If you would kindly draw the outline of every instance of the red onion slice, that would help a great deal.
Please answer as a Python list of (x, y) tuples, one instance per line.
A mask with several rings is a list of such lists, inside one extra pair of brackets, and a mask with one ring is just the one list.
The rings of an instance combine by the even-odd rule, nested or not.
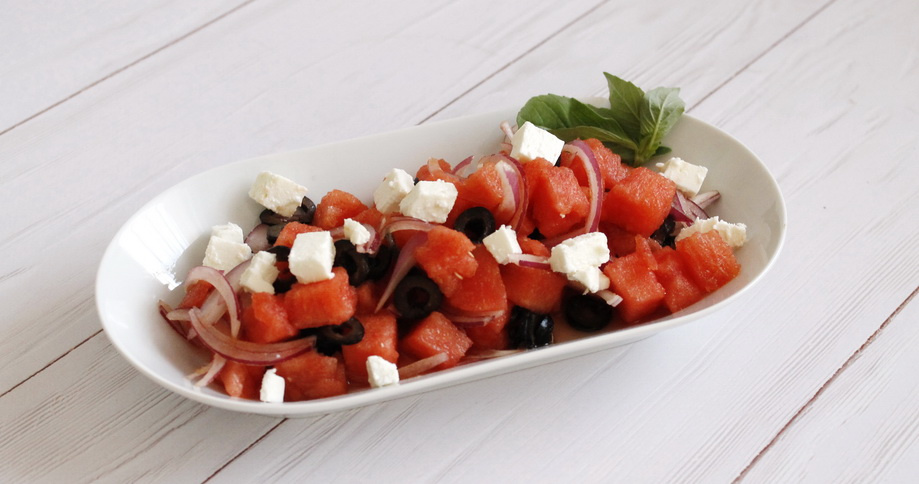
[(508, 257), (508, 262), (524, 267), (529, 267), (539, 269), (551, 270), (551, 266), (548, 257), (528, 254), (510, 254)]
[(399, 371), (400, 380), (404, 380), (410, 378), (420, 375), (434, 368), (447, 361), (448, 357), (446, 353), (438, 353), (430, 357), (422, 359), (398, 369)]
[(192, 328), (198, 333), (198, 338), (205, 347), (227, 359), (250, 365), (266, 366), (276, 364), (304, 353), (312, 349), (316, 337), (312, 336), (290, 341), (278, 343), (262, 344), (244, 341), (231, 337), (222, 332), (214, 325), (206, 325), (201, 321), (198, 308), (190, 311)]
[(670, 214), (676, 221), (691, 224), (697, 219), (705, 219), (709, 217), (704, 210), (692, 201), (687, 199), (680, 191), (677, 191), (672, 202)]
[(195, 387), (200, 388), (209, 385), (216, 377), (225, 365), (227, 360), (223, 357), (216, 353), (214, 353), (210, 363), (199, 369), (189, 376), (191, 378), (201, 375), (203, 372), (203, 376), (195, 383)]
[(394, 217), (384, 226), (382, 231), (384, 236), (400, 231), (407, 230), (413, 230), (423, 232), (427, 232), (433, 229), (435, 225), (419, 219), (404, 216), (402, 217)]
[[(204, 266), (198, 266), (190, 269), (185, 282), (188, 286), (202, 279), (216, 289), (205, 301), (201, 308), (201, 317), (205, 325), (212, 326), (223, 314), (225, 310), (230, 316), (231, 335), (235, 338), (238, 334), (240, 326), (239, 315), (239, 307), (237, 294), (239, 278), (250, 262), (246, 261), (232, 270), (225, 276), (218, 270)], [(231, 274), (237, 285), (235, 289), (230, 280)]]
[(528, 189), (524, 172), (523, 165), (517, 160), (507, 155), (501, 154), (500, 157), (502, 162), (499, 173), (503, 173), (512, 188), (515, 195), (514, 204), (514, 212), (509, 224), (515, 231), (518, 229), (526, 214), (528, 205)]
[(452, 174), (465, 178), (468, 174), (467, 170), (471, 165), (473, 160), (473, 156), (469, 156), (456, 165), (452, 170)]
[(617, 307), (624, 299), (620, 296), (607, 289), (608, 290), (604, 290), (598, 291), (595, 294), (603, 299), (606, 303), (612, 307)]
[(416, 249), (427, 241), (427, 232), (420, 232), (409, 239), (401, 249), (398, 257), (393, 266), (392, 273), (376, 307), (375, 311), (380, 311), (386, 304), (398, 284), (405, 276), (415, 264), (415, 258), (414, 254)]
[(268, 240), (268, 224), (260, 224), (255, 226), (245, 238), (245, 242), (250, 248), (252, 252), (256, 252), (269, 249), (271, 245)]
[(471, 353), (467, 353), (462, 360), (473, 360), (490, 359), (521, 353), (525, 350), (519, 349), (509, 349), (507, 350), (488, 350)]
[(599, 226), (603, 192), (601, 171), (597, 160), (589, 146), (581, 140), (576, 139), (564, 146), (563, 151), (574, 155), (576, 161), (580, 161), (583, 165), (588, 179), (589, 198), (590, 206), (584, 225), (568, 233), (545, 240), (545, 245), (550, 248), (567, 239), (583, 234), (597, 231)]
[(716, 190), (712, 190), (714, 191), (709, 191), (697, 194), (689, 200), (694, 203), (701, 209), (705, 209), (720, 198), (720, 192)]
[(186, 327), (187, 323), (191, 319), (183, 319), (180, 312), (184, 312), (184, 316), (187, 317), (187, 310), (182, 309), (176, 310), (162, 300), (160, 300), (158, 304), (159, 312), (165, 321), (169, 324), (171, 328), (184, 338), (187, 337), (188, 331)]

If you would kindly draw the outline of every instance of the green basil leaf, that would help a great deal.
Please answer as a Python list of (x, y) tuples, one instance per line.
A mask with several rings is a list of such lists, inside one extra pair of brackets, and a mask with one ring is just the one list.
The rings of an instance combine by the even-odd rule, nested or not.
[(672, 149), (666, 146), (661, 145), (658, 148), (654, 153), (653, 156), (657, 156), (669, 153), (673, 150)]
[(611, 74), (604, 72), (609, 88), (610, 116), (617, 120), (629, 137), (637, 141), (641, 136), (640, 121), (641, 107), (644, 101), (645, 94), (643, 90), (632, 83)]
[[(579, 137), (595, 137), (603, 141), (619, 143), (636, 150), (638, 146), (625, 132), (621, 126), (615, 119), (605, 116), (610, 110), (589, 105), (572, 98), (548, 94), (531, 98), (517, 114), (517, 126), (522, 126), (526, 121), (551, 131), (557, 136), (567, 141)], [(591, 136), (585, 134), (576, 134), (567, 139), (554, 131), (560, 130), (568, 136), (575, 132), (571, 129), (590, 127), (594, 131), (582, 131), (586, 133), (595, 133)]]
[(643, 163), (649, 160), (655, 153), (660, 145), (662, 140), (679, 119), (685, 109), (684, 101), (679, 97), (679, 88), (665, 88), (659, 87), (647, 92), (640, 114), (640, 126), (641, 138), (636, 155), (636, 163)]
[(552, 134), (567, 142), (578, 138), (583, 139), (595, 138), (604, 143), (614, 143), (633, 150), (638, 148), (636, 144), (630, 139), (613, 132), (594, 126), (578, 126), (570, 128), (558, 128), (549, 130)]

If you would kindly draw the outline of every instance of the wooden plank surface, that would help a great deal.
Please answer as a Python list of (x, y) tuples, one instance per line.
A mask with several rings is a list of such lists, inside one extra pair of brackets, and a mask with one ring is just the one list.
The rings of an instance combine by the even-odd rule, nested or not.
[[(919, 169), (911, 160), (917, 156), (917, 41), (911, 26), (919, 7), (910, 0), (837, 0), (806, 2), (668, 2), (665, 9), (625, 2), (538, 3), (523, 13), (517, 6), (468, 1), (443, 6), (414, 2), (397, 8), (368, 2), (324, 7), (258, 0), (219, 18), (221, 9), (206, 6), (161, 33), (156, 26), (174, 17), (177, 3), (149, 9), (125, 30), (101, 32), (124, 12), (93, 18), (85, 55), (96, 62), (81, 73), (37, 91), (64, 102), (44, 111), (42, 96), (24, 96), (12, 121), (28, 119), (0, 136), (0, 193), (6, 194), (0, 248), (16, 256), (0, 260), (0, 296), (7, 312), (0, 329), (0, 481), (347, 481), (456, 481), (724, 482), (885, 480), (904, 483), (919, 473), (910, 345), (916, 341), (914, 292), (919, 284), (919, 250), (915, 249)], [(600, 70), (618, 73), (644, 86), (681, 85), (691, 113), (735, 135), (759, 154), (778, 178), (789, 206), (789, 235), (784, 254), (756, 291), (703, 321), (621, 348), (352, 411), (307, 419), (284, 420), (229, 413), (191, 403), (161, 389), (128, 366), (99, 331), (91, 286), (102, 250), (120, 223), (155, 193), (192, 174), (232, 160), (516, 104), (545, 91), (584, 97), (604, 91)], [(210, 18), (217, 20), (147, 57), (148, 49)], [(27, 68), (18, 82), (68, 60), (59, 56)], [(3, 32), (0, 36), (19, 43), (25, 34)], [(0, 57), (23, 62), (13, 49)], [(115, 64), (131, 67), (108, 75)]]

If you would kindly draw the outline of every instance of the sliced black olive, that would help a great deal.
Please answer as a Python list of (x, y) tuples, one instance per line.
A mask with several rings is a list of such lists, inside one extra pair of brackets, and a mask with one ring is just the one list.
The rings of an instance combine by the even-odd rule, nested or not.
[(566, 298), (563, 305), (564, 314), (568, 323), (576, 329), (584, 331), (595, 331), (601, 329), (610, 323), (613, 315), (613, 308), (607, 304), (605, 300), (593, 294), (575, 294)]
[(295, 213), (291, 218), (294, 221), (306, 224), (311, 224), (313, 220), (316, 209), (316, 204), (308, 197), (304, 196), (300, 207), (298, 207)]
[(437, 285), (425, 275), (409, 273), (397, 286), (393, 295), (393, 301), (396, 309), (402, 317), (409, 319), (422, 319), (439, 308), (444, 297)]
[(398, 254), (398, 249), (394, 246), (383, 244), (379, 248), (375, 256), (368, 258), (369, 269), (368, 278), (371, 280), (378, 280), (386, 275), (392, 263)]
[(367, 280), (370, 268), (369, 269), (368, 256), (365, 254), (359, 253), (353, 243), (346, 239), (342, 239), (335, 242), (335, 257), (332, 265), (343, 267), (348, 274), (349, 280), (349, 284), (353, 286), (358, 286)]
[(287, 293), (292, 287), (292, 286), (297, 280), (293, 277), (289, 277), (285, 278), (279, 278), (272, 284), (276, 294)]
[(285, 224), (289, 222), (289, 218), (281, 215), (271, 210), (266, 208), (260, 213), (259, 218), (261, 222), (270, 225), (281, 225)]
[(528, 238), (535, 240), (542, 240), (546, 237), (540, 233), (538, 229), (535, 229), (529, 234)]
[(673, 234), (676, 224), (674, 218), (670, 216), (667, 216), (662, 224), (650, 237), (662, 246), (666, 246), (675, 247), (675, 236)]
[(511, 346), (515, 348), (523, 348), (530, 349), (551, 344), (553, 340), (554, 321), (550, 315), (533, 312), (523, 307), (515, 306), (512, 311), (510, 320), (508, 324), (509, 337)]
[(280, 262), (286, 262), (288, 259), (290, 251), (289, 247), (281, 245), (282, 246), (274, 246), (265, 250), (276, 255), (276, 260)]
[(316, 335), (316, 351), (327, 356), (331, 356), (340, 351), (341, 346), (355, 344), (361, 341), (364, 335), (364, 328), (361, 322), (357, 319), (352, 317), (344, 323), (337, 325), (330, 325), (319, 327), (303, 333)]
[(483, 239), (495, 231), (495, 221), (494, 217), (489, 210), (483, 207), (472, 207), (462, 212), (456, 219), (454, 223), (454, 229), (465, 234), (473, 243), (481, 243)]
[(274, 244), (285, 226), (286, 222), (281, 224), (269, 225), (267, 233), (267, 238), (269, 243)]

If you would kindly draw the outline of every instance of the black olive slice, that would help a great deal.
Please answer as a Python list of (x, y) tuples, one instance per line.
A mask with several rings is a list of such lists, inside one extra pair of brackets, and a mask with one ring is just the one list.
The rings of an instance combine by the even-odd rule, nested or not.
[(454, 229), (465, 234), (473, 243), (477, 244), (481, 243), (483, 239), (495, 231), (495, 221), (494, 217), (489, 210), (483, 207), (472, 207), (462, 212), (456, 219), (454, 223)]
[(439, 288), (431, 279), (424, 275), (409, 273), (397, 286), (393, 294), (393, 302), (396, 309), (402, 317), (409, 319), (422, 319), (439, 308), (443, 300), (443, 296)]
[(603, 328), (610, 323), (613, 315), (613, 308), (607, 304), (605, 300), (593, 294), (579, 294), (568, 297), (563, 304), (563, 309), (565, 317), (569, 324), (576, 329), (584, 331), (595, 331)]
[(332, 265), (343, 267), (348, 274), (349, 280), (349, 284), (353, 286), (358, 286), (367, 280), (370, 270), (367, 255), (358, 252), (353, 243), (346, 239), (342, 239), (335, 242), (335, 257)]
[(675, 236), (672, 235), (676, 226), (676, 222), (672, 216), (667, 216), (662, 224), (650, 237), (662, 246), (666, 246), (675, 247)]
[(294, 215), (292, 216), (292, 220), (306, 224), (312, 224), (317, 205), (308, 197), (304, 196), (300, 207), (298, 207)]
[(368, 258), (369, 270), (368, 279), (373, 280), (378, 280), (384, 277), (398, 254), (398, 249), (393, 246), (383, 244), (378, 248), (376, 255)]
[(286, 246), (280, 245), (282, 246), (274, 246), (265, 250), (276, 255), (276, 260), (280, 262), (287, 262), (290, 252), (290, 248)]
[(269, 226), (267, 232), (267, 238), (269, 243), (274, 244), (285, 226), (286, 222), (285, 223), (272, 225)]
[(550, 315), (533, 312), (525, 308), (516, 305), (512, 310), (508, 328), (510, 341), (510, 345), (515, 348), (523, 348), (530, 349), (551, 344), (553, 340), (554, 321)]

